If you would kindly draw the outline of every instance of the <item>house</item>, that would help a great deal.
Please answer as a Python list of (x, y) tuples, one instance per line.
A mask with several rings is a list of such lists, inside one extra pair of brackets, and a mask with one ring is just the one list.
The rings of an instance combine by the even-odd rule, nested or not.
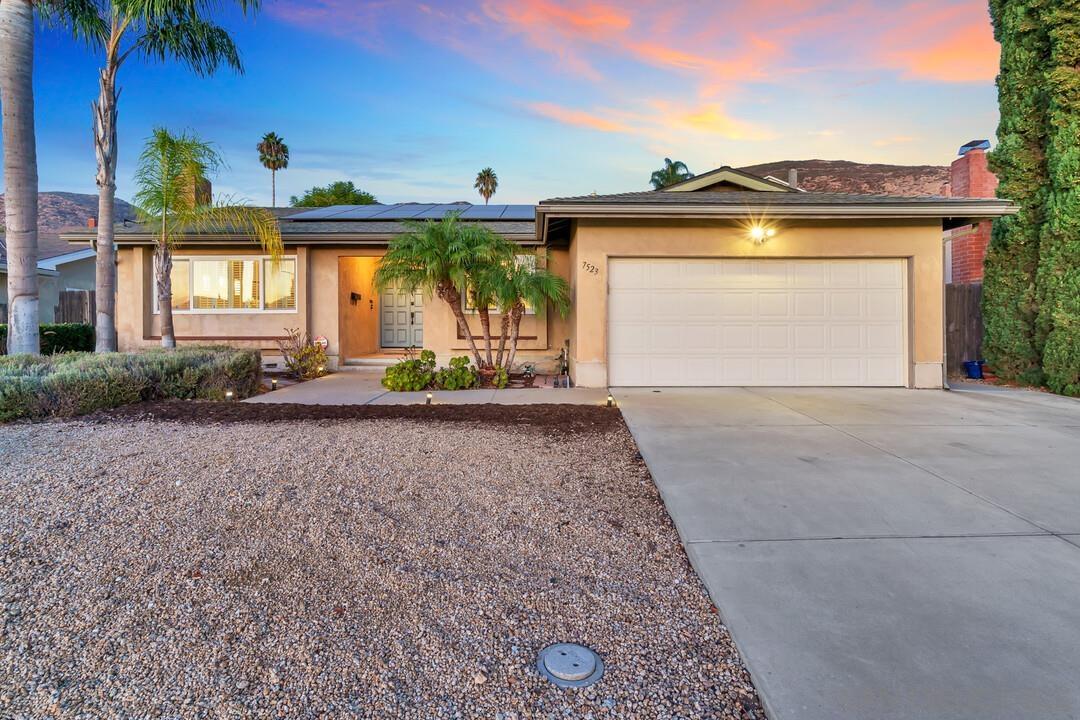
[[(788, 184), (724, 167), (659, 191), (550, 199), (535, 206), (402, 204), (278, 211), (287, 256), (275, 267), (249, 237), (226, 234), (189, 236), (175, 254), (173, 277), (176, 336), (179, 342), (227, 342), (259, 348), (272, 357), (285, 328), (297, 328), (325, 338), (331, 362), (340, 366), (410, 346), (424, 346), (443, 358), (466, 351), (465, 342), (446, 304), (396, 290), (375, 294), (371, 281), (379, 257), (407, 219), (436, 219), (458, 211), (462, 221), (482, 223), (528, 249), (546, 248), (549, 268), (571, 283), (573, 308), (566, 318), (542, 311), (524, 318), (521, 359), (549, 363), (568, 342), (571, 373), (577, 385), (849, 385), (941, 387), (943, 382), (943, 230), (1015, 212), (1007, 201), (983, 199), (887, 197), (802, 192)], [(152, 237), (135, 225), (118, 229), (118, 340), (123, 351), (157, 345), (161, 329), (152, 290)], [(71, 242), (88, 242), (86, 230), (64, 236)]]
[[(969, 284), (982, 282), (984, 262), (991, 235), (991, 221), (985, 220), (973, 225), (968, 225), (950, 230), (946, 235), (946, 283)], [(998, 180), (989, 168), (987, 153), (991, 144), (986, 140), (974, 140), (959, 148), (959, 157), (951, 163), (949, 190), (951, 197), (980, 198), (995, 198)]]
[[(83, 248), (75, 251), (51, 255), (38, 261), (39, 305), (39, 315), (42, 323), (51, 323), (57, 320), (61, 292), (74, 290), (85, 291), (93, 291), (95, 287), (95, 252), (89, 248)], [(0, 251), (0, 322), (6, 321), (7, 311), (7, 270), (6, 257)]]

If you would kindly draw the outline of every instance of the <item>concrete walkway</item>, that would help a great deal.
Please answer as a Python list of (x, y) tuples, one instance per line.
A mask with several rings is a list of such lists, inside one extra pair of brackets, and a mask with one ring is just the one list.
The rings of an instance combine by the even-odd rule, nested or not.
[(742, 652), (773, 720), (991, 720), (1080, 718), (1080, 401), (1037, 393), (911, 391), (876, 389), (726, 389), (615, 390), (615, 395), (698, 570)]
[[(289, 386), (248, 399), (248, 403), (286, 403), (336, 405), (362, 405), (425, 404), (427, 392), (390, 392), (381, 386), (380, 381), (384, 374), (384, 368), (367, 368), (331, 374), (319, 379)], [(607, 390), (585, 388), (557, 389), (546, 387), (530, 389), (483, 389), (452, 391), (432, 391), (432, 404), (599, 404), (606, 401)]]

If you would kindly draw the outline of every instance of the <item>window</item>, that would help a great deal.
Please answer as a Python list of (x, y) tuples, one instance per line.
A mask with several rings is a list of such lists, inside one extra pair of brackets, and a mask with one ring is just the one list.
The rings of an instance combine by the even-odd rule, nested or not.
[[(535, 254), (515, 255), (515, 261), (518, 266), (524, 266), (535, 272), (537, 265), (537, 257)], [(464, 299), (464, 306), (465, 312), (475, 314), (477, 310), (475, 303), (474, 293), (470, 287), (463, 293)], [(535, 314), (535, 310), (530, 303), (526, 302), (525, 309), (525, 314)], [(498, 308), (494, 306), (489, 306), (489, 312), (498, 313)]]
[[(266, 257), (228, 257), (204, 256), (173, 259), (172, 277), (172, 307), (175, 312), (196, 312), (281, 311), (294, 311), (296, 307), (296, 258), (284, 258), (275, 263)], [(155, 293), (154, 312), (159, 312)]]

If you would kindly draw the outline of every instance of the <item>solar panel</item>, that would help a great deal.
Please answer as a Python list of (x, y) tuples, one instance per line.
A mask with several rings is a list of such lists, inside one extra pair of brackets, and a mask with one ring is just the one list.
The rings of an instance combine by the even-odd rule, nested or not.
[[(322, 220), (350, 210), (358, 206), (340, 205), (317, 208), (288, 216), (288, 220)], [(377, 208), (382, 206), (373, 206)]]
[(531, 221), (535, 219), (535, 206), (524, 204), (510, 204), (505, 206), (505, 210), (500, 219), (505, 220), (526, 220)]
[(432, 204), (403, 203), (389, 206), (385, 210), (385, 211), (371, 218), (377, 220), (391, 220), (410, 219), (415, 218), (422, 213), (436, 206)]
[(447, 204), (438, 204), (416, 216), (417, 219), (441, 219), (451, 212), (460, 212), (465, 211), (471, 207), (468, 203), (451, 203)]
[(475, 205), (468, 208), (461, 216), (461, 220), (496, 220), (501, 217), (505, 209), (504, 205)]
[(352, 206), (346, 211), (331, 217), (332, 220), (355, 220), (370, 219), (374, 217), (379, 216), (395, 206), (391, 205), (374, 205), (368, 205)]

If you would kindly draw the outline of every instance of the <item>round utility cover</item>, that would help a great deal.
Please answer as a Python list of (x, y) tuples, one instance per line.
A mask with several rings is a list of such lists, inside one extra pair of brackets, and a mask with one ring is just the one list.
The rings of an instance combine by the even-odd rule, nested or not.
[(599, 680), (604, 671), (603, 662), (595, 652), (588, 648), (577, 644), (561, 643), (545, 647), (538, 656), (538, 668), (543, 675), (560, 687), (585, 687)]

